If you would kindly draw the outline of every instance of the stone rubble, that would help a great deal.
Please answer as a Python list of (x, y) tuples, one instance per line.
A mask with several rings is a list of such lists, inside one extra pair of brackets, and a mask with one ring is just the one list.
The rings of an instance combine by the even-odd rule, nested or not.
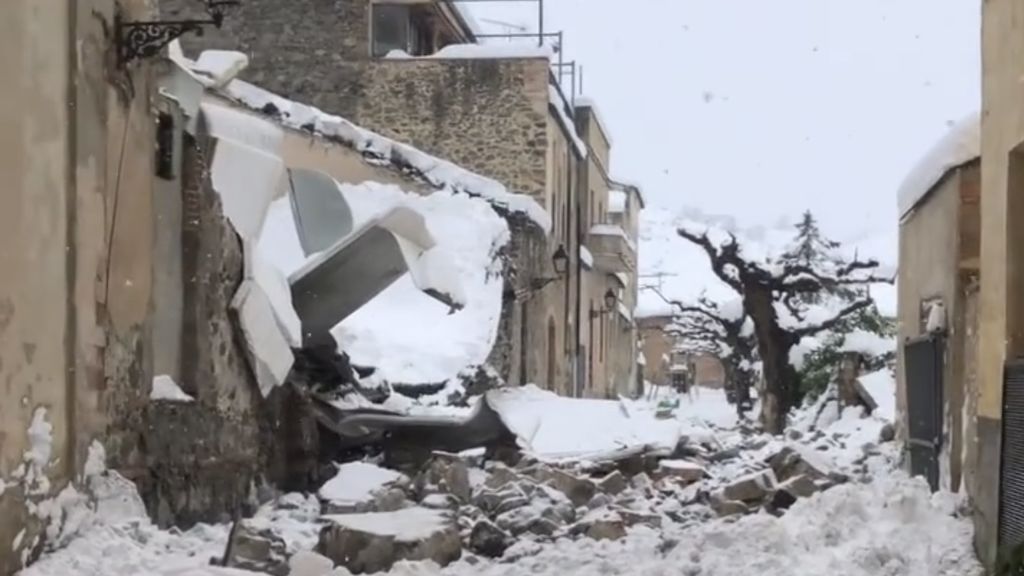
[[(616, 542), (632, 530), (659, 530), (669, 523), (684, 527), (714, 519), (763, 512), (781, 516), (795, 503), (850, 479), (797, 439), (743, 435), (709, 446), (678, 446), (670, 458), (650, 460), (633, 456), (612, 466), (554, 465), (516, 454), (486, 461), (480, 455), (433, 453), (419, 469), (402, 471), (412, 480), (399, 482), (375, 493), (370, 501), (344, 510), (322, 500), (321, 531), (314, 552), (286, 549), (274, 534), (241, 524), (232, 546), (228, 565), (285, 576), (289, 565), (298, 576), (320, 572), (330, 563), (337, 574), (361, 574), (387, 570), (398, 562), (428, 559), (442, 567), (461, 558), (471, 563), (487, 558), (506, 563), (536, 552), (539, 546), (565, 538)], [(438, 520), (415, 533), (397, 534), (390, 526), (417, 525), (424, 517)], [(878, 452), (878, 446), (864, 446), (865, 458)], [(278, 500), (281, 510), (291, 506), (288, 495)]]

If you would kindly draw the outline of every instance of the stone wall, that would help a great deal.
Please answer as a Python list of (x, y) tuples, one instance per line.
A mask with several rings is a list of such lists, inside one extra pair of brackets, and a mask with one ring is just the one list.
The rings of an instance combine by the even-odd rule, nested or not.
[[(250, 65), (245, 71), (244, 77), (260, 86), (290, 98), (310, 103), (321, 101), (308, 97), (347, 90), (345, 78), (335, 72), (335, 66), (367, 59), (370, 54), (369, 0), (246, 0), (229, 9), (221, 30), (206, 29), (203, 36), (185, 35), (181, 40), (185, 52), (195, 57), (202, 49), (220, 49), (241, 51), (250, 57)], [(168, 19), (206, 18), (202, 3), (195, 0), (159, 0), (161, 15)]]
[(470, 170), (500, 181), (513, 191), (532, 195), (544, 205), (547, 178), (546, 147), (548, 124), (548, 59), (439, 60), (433, 59), (375, 61), (345, 66), (336, 70), (348, 85), (359, 89), (346, 92), (331, 91), (309, 95), (313, 102), (324, 109), (341, 115), (361, 126), (454, 162)]

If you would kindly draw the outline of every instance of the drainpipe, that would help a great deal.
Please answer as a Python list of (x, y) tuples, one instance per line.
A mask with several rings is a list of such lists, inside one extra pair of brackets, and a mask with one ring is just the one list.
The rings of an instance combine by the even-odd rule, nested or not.
[[(572, 208), (575, 197), (573, 187), (573, 162), (574, 154), (571, 142), (567, 142), (566, 152), (567, 160), (566, 178), (567, 190), (567, 207), (564, 218), (565, 241), (569, 246), (570, 254), (574, 254), (577, 261), (577, 270), (579, 267), (579, 246), (573, 246), (572, 237)], [(575, 396), (576, 383), (579, 378), (577, 372), (578, 341), (579, 325), (574, 324), (574, 339), (573, 344), (570, 348), (570, 373), (572, 377), (572, 386)], [(568, 327), (569, 322), (572, 281), (571, 277), (566, 279), (565, 294), (565, 322), (566, 328), (565, 337), (570, 338)]]
[[(582, 237), (582, 204), (580, 200), (585, 192), (579, 191), (578, 197), (574, 207), (576, 222), (575, 240), (576, 244), (576, 290), (575, 325), (574, 360), (576, 377), (574, 384), (574, 397), (580, 397), (583, 384), (582, 380), (585, 374), (581, 368), (582, 358), (580, 358), (580, 341), (582, 334), (581, 314), (582, 306), (582, 274), (583, 270), (581, 254)], [(577, 166), (577, 170), (584, 170), (586, 167), (584, 162), (580, 162)], [(576, 183), (584, 181), (581, 174)]]

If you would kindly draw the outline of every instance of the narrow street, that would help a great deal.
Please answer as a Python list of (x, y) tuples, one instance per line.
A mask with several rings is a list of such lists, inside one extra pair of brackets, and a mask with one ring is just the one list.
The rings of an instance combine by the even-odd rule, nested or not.
[[(514, 466), (484, 460), (480, 450), (433, 460), (414, 478), (367, 463), (345, 464), (317, 496), (285, 493), (241, 523), (251, 539), (237, 539), (233, 553), (227, 546), (231, 524), (201, 525), (183, 532), (160, 530), (151, 525), (132, 486), (109, 472), (91, 478), (103, 494), (96, 510), (70, 513), (64, 529), (70, 544), (23, 571), (24, 576), (161, 574), (226, 576), (243, 573), (208, 566), (228, 553), (250, 558), (256, 573), (316, 576), (350, 574), (325, 558), (311, 555), (325, 527), (341, 521), (365, 534), (362, 540), (333, 543), (363, 557), (366, 566), (388, 561), (389, 546), (373, 551), (377, 539), (414, 542), (444, 556), (445, 542), (433, 536), (440, 510), (455, 517), (465, 548), (455, 562), (442, 569), (434, 561), (399, 561), (383, 572), (394, 575), (643, 574), (808, 576), (826, 573), (843, 576), (894, 575), (964, 576), (982, 573), (971, 548), (971, 528), (962, 499), (952, 494), (932, 494), (922, 479), (911, 479), (896, 467), (897, 445), (879, 440), (892, 412), (865, 417), (860, 410), (848, 409), (840, 416), (817, 404), (799, 412), (785, 439), (752, 432), (749, 423), (741, 424), (720, 390), (698, 389), (680, 398), (662, 391), (661, 403), (680, 403), (669, 420), (654, 419), (655, 403), (624, 402), (639, 427), (683, 432), (676, 453), (636, 474), (615, 472), (586, 459), (562, 458), (550, 466), (527, 456)], [(572, 438), (549, 437), (551, 446), (535, 435), (541, 454), (550, 449), (564, 453)], [(540, 394), (524, 406), (539, 415), (546, 411), (539, 401), (566, 402)], [(477, 526), (482, 518), (491, 518), (494, 534), (481, 534)], [(580, 445), (594, 458), (599, 442)], [(720, 500), (724, 494), (744, 498), (742, 502)], [(330, 513), (360, 510), (349, 517)]]

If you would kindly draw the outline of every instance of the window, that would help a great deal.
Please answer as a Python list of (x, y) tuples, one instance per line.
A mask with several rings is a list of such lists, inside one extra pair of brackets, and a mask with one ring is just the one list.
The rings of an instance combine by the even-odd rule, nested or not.
[(374, 4), (372, 10), (373, 42), (373, 55), (379, 57), (385, 56), (392, 50), (408, 51), (410, 43), (410, 29), (409, 6), (405, 5), (385, 4)]
[(444, 44), (445, 40), (437, 27), (435, 18), (430, 7), (405, 4), (373, 4), (373, 56), (383, 57), (393, 50), (400, 50), (414, 56), (424, 56), (434, 53), (440, 44)]
[(157, 117), (155, 161), (155, 168), (157, 176), (163, 179), (171, 180), (175, 177), (174, 136), (174, 120), (170, 113), (160, 112)]

